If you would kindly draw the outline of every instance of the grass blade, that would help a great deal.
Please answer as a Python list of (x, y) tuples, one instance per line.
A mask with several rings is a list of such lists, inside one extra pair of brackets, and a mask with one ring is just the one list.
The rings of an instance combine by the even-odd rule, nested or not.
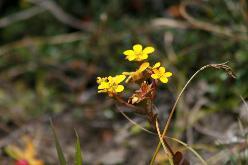
[(207, 163), (200, 155), (200, 153), (199, 155), (197, 151), (196, 151), (191, 147), (189, 145), (178, 139), (166, 136), (165, 137), (167, 138), (177, 142), (185, 147), (189, 150), (200, 160), (203, 165), (207, 165)]
[(158, 124), (158, 122), (156, 119), (156, 127), (159, 138), (159, 139), (161, 143), (168, 158), (170, 164), (173, 165), (174, 165), (172, 158), (172, 156), (165, 145), (163, 141), (163, 139), (160, 132)]
[(56, 146), (57, 154), (59, 159), (60, 165), (66, 165), (67, 164), (65, 158), (61, 147), (56, 134), (52, 121), (50, 121), (51, 126), (55, 142)]
[[(208, 68), (222, 69), (223, 70), (230, 76), (233, 78), (237, 78), (236, 77), (233, 71), (232, 72), (232, 68), (227, 65), (226, 66), (227, 62), (223, 63), (215, 64), (209, 64), (202, 67), (195, 72), (186, 83), (183, 88), (180, 92), (176, 99), (176, 100), (173, 106), (165, 125), (164, 129), (162, 133), (162, 137), (165, 137), (166, 134), (172, 119), (174, 113), (176, 109), (176, 107), (183, 93), (188, 86), (195, 77), (202, 71)], [(161, 145), (161, 142), (159, 142), (153, 155), (152, 159), (150, 163), (150, 165), (153, 165), (155, 160), (156, 156), (157, 155)]]
[(81, 154), (81, 150), (79, 137), (75, 129), (76, 138), (75, 151), (75, 160), (74, 165), (82, 165), (83, 163), (83, 159)]

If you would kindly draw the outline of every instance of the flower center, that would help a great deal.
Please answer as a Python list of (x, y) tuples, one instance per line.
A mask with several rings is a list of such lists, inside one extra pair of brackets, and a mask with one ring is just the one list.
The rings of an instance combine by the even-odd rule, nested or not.
[(135, 53), (135, 54), (137, 57), (137, 59), (140, 59), (140, 55), (141, 57), (142, 53)]

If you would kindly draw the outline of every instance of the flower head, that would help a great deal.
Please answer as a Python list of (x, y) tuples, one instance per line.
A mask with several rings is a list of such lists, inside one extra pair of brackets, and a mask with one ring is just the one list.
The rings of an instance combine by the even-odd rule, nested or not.
[(150, 76), (154, 79), (158, 79), (163, 83), (167, 83), (168, 81), (168, 77), (171, 77), (172, 75), (172, 73), (170, 72), (165, 72), (165, 67), (160, 67), (160, 63), (156, 63), (152, 68), (153, 74)]
[(118, 85), (127, 77), (124, 75), (118, 75), (114, 77), (111, 76), (102, 78), (101, 77), (97, 77), (97, 83), (99, 84), (98, 89), (98, 93), (102, 93), (106, 92), (107, 93), (111, 96), (113, 96), (113, 94), (121, 92), (124, 90), (124, 86), (122, 85)]
[(129, 76), (126, 81), (127, 84), (131, 78), (133, 80), (131, 81), (136, 81), (141, 79), (143, 76), (143, 72), (148, 68), (150, 64), (147, 62), (144, 63), (140, 65), (142, 66), (138, 67), (140, 68), (134, 72), (124, 72), (121, 74)]
[(142, 45), (138, 44), (137, 44), (133, 46), (133, 50), (127, 50), (122, 53), (125, 55), (126, 55), (126, 59), (128, 59), (130, 61), (142, 61), (148, 58), (148, 54), (153, 53), (155, 49), (152, 47), (145, 47), (143, 50)]
[(7, 146), (5, 149), (8, 155), (15, 159), (16, 161), (16, 165), (44, 165), (43, 161), (36, 158), (36, 148), (35, 148), (33, 143), (31, 139), (27, 137), (24, 137), (23, 140), (25, 143), (25, 149), (21, 149), (18, 147), (14, 145)]

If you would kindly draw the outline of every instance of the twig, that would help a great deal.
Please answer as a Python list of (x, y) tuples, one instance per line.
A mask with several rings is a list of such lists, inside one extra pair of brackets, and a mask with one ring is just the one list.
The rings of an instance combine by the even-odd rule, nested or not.
[(248, 12), (248, 5), (247, 7), (248, 4), (246, 0), (240, 0), (240, 4), (241, 12), (243, 16), (245, 21), (246, 21), (246, 25), (248, 25), (248, 15), (247, 10)]
[(235, 34), (234, 31), (229, 28), (225, 27), (223, 27), (209, 23), (201, 21), (198, 20), (194, 18), (187, 13), (186, 8), (189, 3), (187, 2), (183, 2), (182, 4), (181, 2), (180, 8), (179, 8), (182, 15), (186, 20), (196, 28), (201, 29), (206, 31), (211, 32), (222, 35), (229, 37), (234, 38), (238, 40), (248, 40), (248, 36), (245, 34)]
[(0, 19), (0, 28), (2, 28), (19, 21), (25, 20), (30, 18), (45, 11), (46, 10), (40, 7), (36, 6), (31, 8), (30, 8), (26, 10), (22, 11), (16, 13), (5, 17)]
[(201, 126), (198, 124), (196, 125), (194, 125), (194, 127), (196, 130), (197, 131), (205, 135), (210, 136), (216, 139), (223, 139), (223, 136), (225, 136), (220, 133), (214, 131), (207, 128), (205, 128)]
[(164, 44), (165, 50), (168, 56), (169, 60), (169, 61), (173, 62), (176, 61), (177, 57), (177, 56), (173, 47), (173, 43), (174, 37), (172, 33), (170, 32), (165, 32), (164, 37)]
[(240, 94), (239, 96), (244, 104), (247, 111), (248, 114), (248, 105), (245, 100)]
[(233, 38), (237, 40), (248, 40), (248, 37), (246, 33), (242, 34), (238, 33), (236, 33), (231, 29), (226, 27), (213, 24), (201, 21), (198, 20), (194, 18), (187, 13), (186, 8), (188, 4), (185, 2), (183, 2), (180, 6), (180, 11), (182, 15), (187, 21), (184, 21), (167, 18), (159, 18), (155, 19), (151, 22), (154, 27), (168, 27), (182, 29), (190, 29), (188, 28), (204, 30), (205, 31), (214, 33), (228, 37)]
[(85, 34), (84, 36), (82, 32), (74, 32), (76, 33), (63, 34), (55, 36), (49, 37), (39, 37), (25, 38), (18, 41), (16, 41), (12, 43), (7, 44), (0, 47), (0, 56), (5, 54), (11, 50), (13, 49), (25, 47), (32, 45), (36, 46), (44, 44), (55, 44), (53, 45), (59, 44), (68, 43), (76, 41), (85, 39)]
[(186, 29), (191, 27), (191, 24), (185, 21), (181, 21), (173, 19), (167, 18), (158, 18), (156, 19), (155, 19), (151, 22), (153, 26), (158, 27), (164, 27), (164, 26), (173, 28)]
[(65, 24), (77, 29), (89, 31), (90, 31), (94, 30), (92, 29), (93, 27), (89, 23), (85, 23), (78, 19), (65, 12), (60, 6), (53, 1), (49, 0), (28, 0), (28, 1), (45, 9), (46, 9), (51, 12), (54, 16), (55, 17), (60, 21)]

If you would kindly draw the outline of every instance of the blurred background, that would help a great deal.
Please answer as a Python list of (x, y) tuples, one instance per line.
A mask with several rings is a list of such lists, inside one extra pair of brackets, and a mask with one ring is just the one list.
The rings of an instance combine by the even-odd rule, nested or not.
[[(227, 61), (237, 75), (236, 79), (229, 78), (225, 73), (219, 70), (210, 69), (203, 72), (190, 84), (180, 101), (168, 135), (184, 141), (195, 149), (207, 160), (211, 160), (212, 164), (248, 164), (248, 145), (247, 141), (248, 131), (248, 108), (245, 102), (248, 95), (248, 4), (246, 0), (195, 0), (190, 2), (174, 0), (72, 0), (0, 0), (0, 158), (0, 164), (7, 165), (13, 161), (4, 151), (4, 147), (13, 144), (19, 143), (20, 138), (25, 135), (32, 137), (37, 147), (38, 157), (48, 164), (58, 164), (57, 156), (49, 122), (50, 117), (52, 119), (64, 152), (69, 163), (72, 164), (74, 155), (75, 127), (80, 137), (83, 156), (85, 164), (148, 164), (159, 140), (156, 136), (148, 134), (135, 126), (119, 113), (113, 100), (106, 95), (97, 93), (96, 77), (114, 75), (137, 68), (124, 59), (123, 50), (131, 49), (133, 44), (140, 43), (145, 46), (153, 46), (156, 50), (151, 57), (152, 62), (161, 61), (174, 75), (166, 85), (161, 85), (156, 102), (157, 112), (161, 121), (161, 125), (164, 124), (175, 99), (189, 78), (202, 66), (211, 63), (222, 63)], [(120, 107), (131, 119), (149, 129), (149, 125), (144, 117), (134, 114), (130, 110)], [(200, 163), (198, 159), (181, 145), (171, 141), (173, 148), (183, 151), (192, 164)], [(162, 149), (157, 156), (156, 164), (163, 164), (167, 160)]]

